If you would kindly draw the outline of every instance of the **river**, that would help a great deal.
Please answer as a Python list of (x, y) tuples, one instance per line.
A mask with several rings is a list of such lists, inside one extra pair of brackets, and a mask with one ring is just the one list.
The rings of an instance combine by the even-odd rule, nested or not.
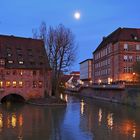
[(0, 106), (0, 140), (140, 140), (140, 109), (137, 109), (120, 105), (102, 102), (91, 99), (87, 99), (79, 98), (74, 97), (65, 95), (61, 95), (61, 98), (66, 98), (64, 99), (68, 101), (67, 106), (54, 107), (36, 106), (25, 104), (13, 104), (9, 103)]

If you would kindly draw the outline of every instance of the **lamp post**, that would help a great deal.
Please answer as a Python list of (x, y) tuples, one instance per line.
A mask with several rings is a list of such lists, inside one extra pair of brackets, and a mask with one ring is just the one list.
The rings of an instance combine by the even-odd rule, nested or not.
[(133, 85), (135, 82), (135, 77), (136, 73), (134, 71), (133, 73)]

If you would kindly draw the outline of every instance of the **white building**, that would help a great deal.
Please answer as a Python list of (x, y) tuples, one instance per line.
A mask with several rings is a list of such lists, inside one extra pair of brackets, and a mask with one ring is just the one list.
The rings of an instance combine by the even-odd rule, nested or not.
[(93, 59), (87, 59), (81, 62), (80, 63), (80, 80), (81, 80), (85, 83), (92, 83), (92, 69)]

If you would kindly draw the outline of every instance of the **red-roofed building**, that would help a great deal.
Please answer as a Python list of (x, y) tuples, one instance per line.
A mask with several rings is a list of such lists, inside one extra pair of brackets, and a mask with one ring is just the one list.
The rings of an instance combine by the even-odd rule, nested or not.
[(44, 44), (42, 40), (33, 39), (29, 38), (17, 37), (12, 36), (0, 35), (0, 100), (6, 96), (10, 94), (16, 94), (21, 96), (26, 100), (30, 98), (33, 98), (44, 97), (44, 93), (52, 94), (51, 93), (51, 86), (50, 81), (51, 71), (46, 52)]
[(104, 37), (102, 41), (95, 51), (93, 53), (93, 79), (94, 83), (106, 83), (110, 84), (111, 82), (124, 81), (131, 82), (135, 80), (135, 75), (133, 72), (133, 66), (136, 61), (140, 61), (140, 29), (132, 28), (119, 28), (106, 37)]

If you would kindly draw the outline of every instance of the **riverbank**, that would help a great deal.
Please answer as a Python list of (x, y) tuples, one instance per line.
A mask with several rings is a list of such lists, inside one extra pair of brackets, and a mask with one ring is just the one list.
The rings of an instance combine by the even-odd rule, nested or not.
[(99, 88), (97, 89), (89, 87), (85, 87), (81, 89), (80, 92), (76, 92), (76, 93), (68, 91), (65, 93), (76, 96), (80, 96), (84, 97), (93, 98), (98, 100), (110, 102), (117, 103), (130, 106), (135, 107), (140, 107), (140, 88), (135, 88), (129, 87), (122, 89), (108, 89), (110, 88), (99, 89)]
[(33, 105), (42, 106), (63, 106), (67, 105), (66, 101), (63, 100), (59, 98), (53, 97), (46, 97), (48, 98), (44, 98), (32, 99), (28, 100), (26, 103)]

